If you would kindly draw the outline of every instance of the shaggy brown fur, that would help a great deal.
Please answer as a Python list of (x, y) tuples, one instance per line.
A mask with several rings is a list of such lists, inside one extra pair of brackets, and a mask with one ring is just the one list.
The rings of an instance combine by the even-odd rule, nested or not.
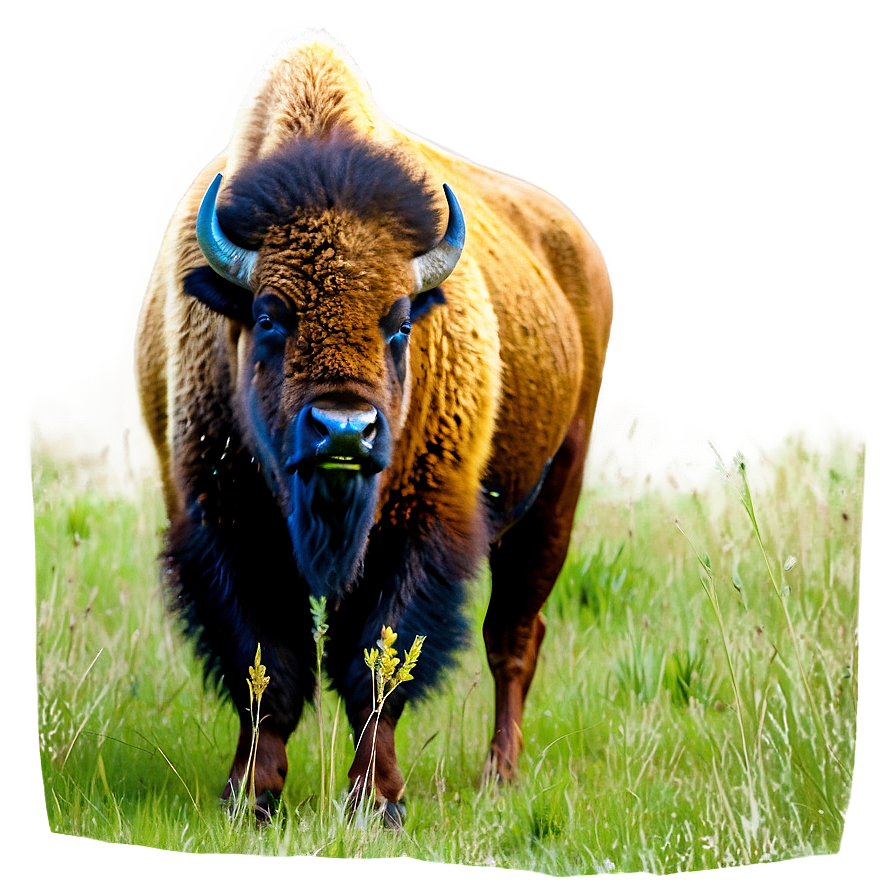
[[(528, 184), (477, 166), (398, 130), (378, 111), (366, 86), (339, 51), (322, 41), (289, 49), (271, 68), (241, 112), (228, 150), (199, 174), (174, 213), (149, 284), (137, 336), (137, 367), (143, 412), (157, 451), (172, 530), (168, 560), (172, 590), (197, 607), (208, 581), (232, 583), (227, 612), (239, 603), (240, 632), (228, 632), (229, 655), (213, 639), (223, 622), (181, 607), (241, 704), (241, 665), (259, 640), (270, 652), (272, 730), (257, 766), (265, 787), (278, 796), (286, 770), (284, 745), (310, 686), (298, 671), (306, 645), (291, 642), (279, 625), (303, 598), (275, 596), (279, 582), (301, 589), (302, 579), (287, 556), (262, 593), (240, 552), (256, 536), (239, 515), (267, 519), (289, 477), (250, 435), (259, 422), (277, 433), (310, 401), (337, 390), (381, 408), (393, 440), (390, 465), (381, 475), (366, 553), (354, 591), (331, 612), (331, 627), (347, 631), (343, 648), (334, 640), (331, 675), (345, 698), (356, 731), (367, 712), (354, 662), (381, 621), (400, 629), (408, 619), (436, 619), (420, 663), (426, 668), (428, 644), (437, 655), (438, 605), (415, 617), (411, 609), (435, 580), (463, 584), (485, 556), (492, 562), (493, 595), (483, 631), (496, 687), (496, 724), (488, 768), (505, 780), (513, 776), (521, 743), (522, 712), (545, 627), (539, 614), (566, 555), (608, 341), (612, 309), (610, 283), (601, 253), (573, 215), (555, 199)], [(419, 236), (375, 209), (297, 207), (253, 237), (260, 255), (255, 279), (299, 322), (286, 341), (285, 362), (274, 370), (253, 360), (253, 338), (247, 323), (216, 313), (184, 291), (184, 278), (206, 265), (195, 238), (196, 209), (216, 172), (224, 172), (221, 221), (227, 227), (228, 185), (285, 147), (321, 140), (355, 140), (400, 158), (411, 182), (424, 184), (439, 211), (431, 232), (441, 235), (447, 218), (439, 185), (449, 183), (463, 208), (468, 233), (461, 260), (442, 288), (445, 298), (414, 323), (404, 383), (396, 380), (378, 322), (413, 285), (411, 258), (420, 253)], [(378, 796), (391, 806), (404, 790), (391, 739), (400, 704), (381, 724), (387, 742), (377, 748)], [(370, 746), (366, 737), (349, 775), (355, 783), (366, 765)], [(246, 767), (244, 729), (231, 774)], [(373, 587), (386, 594), (384, 618), (378, 618)], [(261, 496), (259, 464), (270, 492)]]

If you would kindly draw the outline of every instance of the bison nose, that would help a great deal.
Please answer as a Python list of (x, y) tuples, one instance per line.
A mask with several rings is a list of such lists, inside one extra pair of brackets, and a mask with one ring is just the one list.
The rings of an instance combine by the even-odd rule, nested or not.
[(367, 403), (346, 406), (327, 398), (304, 406), (296, 415), (289, 456), (286, 461), (286, 472), (308, 476), (315, 470), (339, 470), (361, 472), (368, 475), (379, 472), (388, 464), (390, 453), (389, 429), (386, 420), (374, 407)]
[(373, 449), (376, 432), (377, 411), (373, 408), (362, 410), (354, 410), (335, 408), (324, 408), (312, 406), (310, 410), (313, 425), (321, 438), (316, 449), (318, 454), (355, 456), (367, 456)]

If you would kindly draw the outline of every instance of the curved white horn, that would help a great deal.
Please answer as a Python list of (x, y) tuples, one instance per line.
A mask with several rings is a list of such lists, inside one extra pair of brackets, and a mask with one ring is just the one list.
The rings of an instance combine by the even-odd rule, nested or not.
[(214, 271), (231, 282), (252, 292), (250, 281), (258, 255), (257, 251), (239, 247), (224, 234), (219, 223), (216, 211), (216, 199), (222, 178), (219, 172), (208, 187), (197, 215), (196, 230), (197, 240), (205, 258)]
[(436, 247), (412, 260), (415, 277), (414, 295), (434, 288), (444, 281), (451, 273), (461, 256), (465, 238), (465, 224), (462, 210), (455, 195), (448, 185), (444, 183), (443, 187), (449, 207), (449, 217), (445, 235)]

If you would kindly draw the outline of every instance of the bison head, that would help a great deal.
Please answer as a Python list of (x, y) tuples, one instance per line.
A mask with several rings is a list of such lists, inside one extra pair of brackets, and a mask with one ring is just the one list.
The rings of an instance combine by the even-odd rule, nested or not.
[(383, 472), (390, 464), (394, 443), (407, 415), (410, 395), (408, 356), (413, 324), (443, 298), (439, 286), (457, 264), (463, 246), (464, 222), (458, 202), (446, 184), (449, 218), (444, 236), (438, 230), (440, 196), (397, 153), (343, 136), (298, 141), (240, 170), (227, 186), (227, 195), (217, 202), (221, 174), (209, 187), (197, 218), (197, 239), (209, 266), (192, 271), (185, 279), (186, 291), (235, 322), (229, 329), (231, 381), (235, 419), (243, 441), (258, 460), (288, 525), (298, 568), (313, 593), (339, 598), (355, 582), (377, 509)]

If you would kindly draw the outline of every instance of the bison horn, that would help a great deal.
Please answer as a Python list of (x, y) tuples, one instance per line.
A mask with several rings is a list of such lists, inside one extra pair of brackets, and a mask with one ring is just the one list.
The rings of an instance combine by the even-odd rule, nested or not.
[(438, 245), (423, 255), (415, 257), (412, 263), (415, 276), (414, 294), (418, 294), (435, 288), (451, 274), (462, 253), (465, 237), (465, 224), (462, 210), (456, 197), (448, 185), (444, 183), (443, 187), (449, 206), (449, 217), (445, 235)]
[(216, 199), (222, 178), (219, 172), (208, 187), (197, 215), (196, 232), (198, 243), (207, 262), (216, 273), (235, 284), (251, 291), (250, 281), (258, 255), (257, 251), (242, 248), (233, 243), (224, 233), (219, 223), (216, 211)]

